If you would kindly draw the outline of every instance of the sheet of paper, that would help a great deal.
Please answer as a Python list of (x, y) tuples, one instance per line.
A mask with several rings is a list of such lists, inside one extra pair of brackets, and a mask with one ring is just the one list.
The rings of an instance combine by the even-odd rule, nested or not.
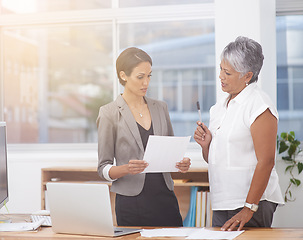
[(214, 239), (212, 240), (218, 239), (222, 240), (223, 239), (233, 239), (235, 238), (244, 232), (245, 231), (230, 231), (232, 232), (224, 231), (218, 231), (210, 230), (203, 228), (190, 228), (182, 227), (180, 228), (172, 228), (150, 229), (144, 229), (140, 232), (142, 237), (147, 237), (145, 238), (152, 237), (186, 237), (186, 239)]
[(143, 229), (140, 233), (142, 237), (185, 237), (189, 235), (194, 231), (195, 231), (195, 228), (187, 228), (181, 227), (183, 228), (170, 228), (152, 229)]
[(1, 223), (0, 226), (0, 232), (14, 232), (29, 231), (33, 231), (40, 227), (45, 220), (43, 219), (40, 220), (36, 222), (30, 222), (12, 223)]
[(235, 238), (244, 232), (245, 231), (218, 231), (210, 230), (203, 228), (201, 229), (199, 229), (191, 233), (186, 239), (233, 239)]
[(160, 136), (150, 135), (148, 141), (143, 159), (150, 164), (144, 171), (144, 173), (153, 172), (176, 172), (179, 170), (175, 166), (177, 162), (182, 160), (186, 151), (190, 138), (190, 136), (184, 137), (164, 136)]

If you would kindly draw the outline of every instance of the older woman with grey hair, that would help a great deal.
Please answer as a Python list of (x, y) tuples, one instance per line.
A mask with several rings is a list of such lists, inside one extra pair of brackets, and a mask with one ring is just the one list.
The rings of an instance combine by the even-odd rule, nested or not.
[(264, 58), (261, 45), (254, 40), (244, 37), (238, 37), (235, 41), (228, 44), (224, 49), (221, 55), (220, 76), (222, 90), (229, 95), (218, 101), (210, 110), (210, 119), (209, 128), (198, 120), (194, 137), (195, 141), (202, 147), (203, 158), (208, 164), (211, 201), (213, 212), (213, 227), (219, 227), (223, 230), (240, 230), (244, 227), (271, 227), (274, 213), (278, 204), (284, 204), (275, 167), (276, 138), (277, 134), (278, 116), (277, 110), (269, 98), (257, 85), (258, 76), (263, 64)]

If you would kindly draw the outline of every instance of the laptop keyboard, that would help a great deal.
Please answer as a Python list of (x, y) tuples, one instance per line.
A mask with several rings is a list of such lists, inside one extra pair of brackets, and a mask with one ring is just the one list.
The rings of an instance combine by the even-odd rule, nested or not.
[(47, 215), (33, 215), (35, 214), (31, 215), (31, 219), (33, 223), (34, 222), (39, 221), (39, 220), (44, 219), (44, 223), (43, 221), (42, 226), (52, 226), (51, 219), (51, 217)]

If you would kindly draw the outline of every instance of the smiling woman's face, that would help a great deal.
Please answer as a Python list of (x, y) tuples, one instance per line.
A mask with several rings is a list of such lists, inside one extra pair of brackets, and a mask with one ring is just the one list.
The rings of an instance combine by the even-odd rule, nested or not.
[(148, 88), (151, 76), (152, 69), (151, 68), (151, 64), (148, 62), (142, 62), (135, 67), (130, 75), (131, 76), (125, 76), (127, 75), (123, 72), (120, 73), (121, 78), (125, 80), (124, 92), (125, 91), (127, 91), (137, 96), (145, 96)]
[(223, 59), (221, 62), (220, 67), (220, 73), (219, 77), (221, 81), (221, 87), (223, 91), (228, 93), (231, 95), (231, 99), (232, 99), (238, 95), (246, 86), (247, 78), (247, 74), (241, 77), (240, 78), (241, 74), (234, 69), (229, 63)]

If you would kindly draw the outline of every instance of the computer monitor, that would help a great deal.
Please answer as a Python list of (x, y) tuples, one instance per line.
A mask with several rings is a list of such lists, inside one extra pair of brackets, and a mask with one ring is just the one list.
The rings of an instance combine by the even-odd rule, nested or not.
[(6, 132), (6, 123), (4, 122), (0, 122), (0, 209), (7, 203), (9, 199), (8, 190), (8, 178), (7, 159), (7, 151)]

